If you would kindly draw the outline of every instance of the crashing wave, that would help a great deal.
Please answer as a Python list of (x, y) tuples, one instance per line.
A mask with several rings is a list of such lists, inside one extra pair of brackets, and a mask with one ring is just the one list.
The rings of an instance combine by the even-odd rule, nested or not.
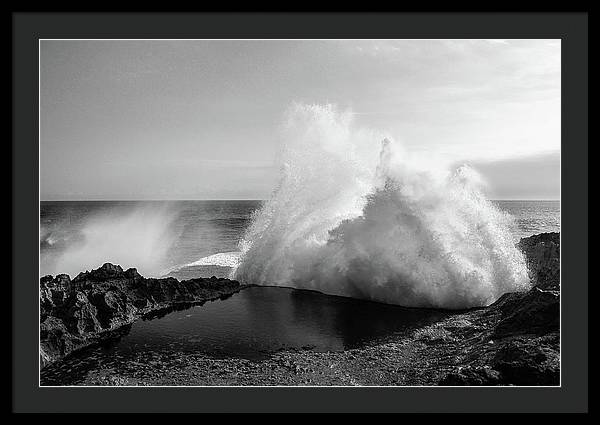
[(510, 233), (511, 217), (498, 209), (485, 198), (481, 190), (482, 181), (475, 171), (464, 165), (452, 173), (444, 167), (404, 153), (393, 140), (369, 131), (353, 127), (350, 113), (338, 113), (332, 106), (298, 105), (291, 110), (286, 126), (280, 181), (270, 200), (259, 210), (240, 245), (242, 256), (235, 272), (235, 278), (245, 283), (291, 286), (413, 307), (467, 308), (488, 305), (505, 292), (527, 289), (529, 282), (523, 254), (515, 247)]

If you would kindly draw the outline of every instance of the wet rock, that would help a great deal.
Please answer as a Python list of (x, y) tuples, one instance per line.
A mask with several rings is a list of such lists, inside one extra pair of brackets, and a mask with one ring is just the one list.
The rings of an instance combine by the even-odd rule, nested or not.
[(521, 239), (517, 245), (525, 255), (533, 284), (543, 289), (547, 289), (558, 290), (560, 286), (560, 233), (554, 232), (552, 233), (545, 233)]
[(74, 301), (68, 311), (64, 316), (63, 321), (71, 333), (80, 335), (92, 332), (99, 332), (102, 328), (98, 318), (98, 311), (95, 306), (92, 305), (86, 295), (80, 291), (76, 291)]
[(559, 331), (560, 301), (560, 297), (558, 291), (546, 291), (534, 286), (528, 293), (514, 293), (506, 294), (490, 307), (491, 310), (499, 309), (503, 317), (494, 330), (494, 338), (518, 334), (543, 334)]
[(413, 337), (417, 340), (423, 341), (424, 343), (431, 344), (442, 344), (450, 340), (451, 336), (449, 331), (439, 326), (434, 325), (422, 328), (415, 331)]
[(559, 338), (557, 334), (546, 338), (517, 338), (508, 342), (499, 350), (494, 359), (494, 368), (501, 373), (503, 382), (518, 385), (560, 385), (560, 365)]
[(41, 342), (40, 351), (40, 363), (42, 368), (49, 364), (58, 358), (62, 357), (64, 354), (72, 351), (81, 345), (82, 341), (78, 336), (70, 333), (62, 320), (52, 316), (48, 316), (40, 325), (40, 338)]
[(500, 382), (500, 373), (488, 366), (489, 367), (466, 367), (460, 368), (455, 372), (447, 374), (439, 383), (440, 385), (451, 386), (479, 386), (498, 385)]

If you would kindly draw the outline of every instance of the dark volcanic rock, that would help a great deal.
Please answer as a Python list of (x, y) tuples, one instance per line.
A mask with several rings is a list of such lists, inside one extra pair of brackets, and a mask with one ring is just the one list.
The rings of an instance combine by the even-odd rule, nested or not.
[(545, 233), (521, 239), (518, 245), (524, 252), (534, 288), (525, 293), (509, 293), (504, 295), (488, 308), (489, 312), (499, 311), (502, 318), (494, 330), (494, 337), (531, 334), (543, 335), (559, 331), (560, 305), (560, 233)]
[(496, 354), (493, 361), (494, 368), (500, 372), (503, 383), (517, 385), (558, 385), (560, 381), (560, 369), (559, 336), (556, 334), (541, 338), (518, 337), (509, 341), (500, 348)]
[(546, 233), (522, 239), (518, 245), (525, 254), (532, 282), (535, 286), (527, 292), (505, 294), (494, 303), (478, 313), (466, 313), (484, 326), (485, 330), (473, 345), (460, 348), (468, 354), (464, 357), (467, 364), (447, 374), (438, 382), (444, 385), (559, 385), (560, 379), (560, 233)]
[(477, 385), (481, 386), (496, 385), (500, 384), (500, 373), (488, 366), (486, 367), (472, 367), (460, 368), (457, 372), (449, 373), (439, 382), (440, 385), (453, 386), (468, 386)]
[(545, 233), (521, 239), (517, 246), (522, 250), (526, 257), (531, 279), (534, 285), (538, 286), (543, 289), (549, 289), (558, 290), (560, 286), (560, 233), (555, 232), (553, 233)]
[(494, 337), (503, 337), (511, 335), (536, 334), (542, 335), (547, 333), (559, 331), (560, 299), (558, 291), (545, 291), (535, 287), (525, 294), (519, 293), (510, 293), (503, 296), (489, 308), (501, 310), (502, 318), (494, 330)]
[(146, 279), (133, 268), (124, 271), (120, 266), (107, 263), (98, 269), (78, 274), (72, 281), (68, 275), (45, 276), (40, 279), (40, 357), (42, 367), (74, 351), (115, 335), (119, 329), (152, 312), (171, 309), (180, 304), (190, 305), (228, 296), (244, 288), (236, 281), (225, 279), (194, 279), (181, 282), (174, 278), (156, 279)]

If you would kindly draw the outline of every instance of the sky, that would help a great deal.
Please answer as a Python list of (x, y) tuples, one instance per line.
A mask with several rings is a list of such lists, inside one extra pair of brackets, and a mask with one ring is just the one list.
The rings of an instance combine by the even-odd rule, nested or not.
[(410, 152), (444, 158), (446, 162), (472, 165), (488, 183), (486, 195), (492, 199), (560, 199), (561, 89), (561, 40), (184, 40), (108, 41), (44, 40), (40, 41), (40, 195), (42, 200), (145, 199), (267, 199), (277, 183), (276, 155), (281, 144), (280, 127), (286, 110), (294, 103), (336, 104), (342, 110), (352, 110), (355, 125), (389, 133)]

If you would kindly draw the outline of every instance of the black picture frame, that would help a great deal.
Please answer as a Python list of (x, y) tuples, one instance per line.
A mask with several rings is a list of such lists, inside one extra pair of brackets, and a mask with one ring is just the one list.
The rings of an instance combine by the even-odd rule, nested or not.
[[(250, 13), (22, 13), (12, 13), (12, 330), (12, 411), (17, 412), (431, 412), (586, 412), (588, 408), (588, 28), (588, 13)], [(38, 291), (39, 215), (38, 40), (45, 38), (417, 38), (560, 38), (562, 42), (561, 267), (561, 388), (477, 388), (395, 387), (377, 388), (286, 388), (278, 387), (218, 388), (195, 387), (185, 388), (43, 388), (38, 385)]]

